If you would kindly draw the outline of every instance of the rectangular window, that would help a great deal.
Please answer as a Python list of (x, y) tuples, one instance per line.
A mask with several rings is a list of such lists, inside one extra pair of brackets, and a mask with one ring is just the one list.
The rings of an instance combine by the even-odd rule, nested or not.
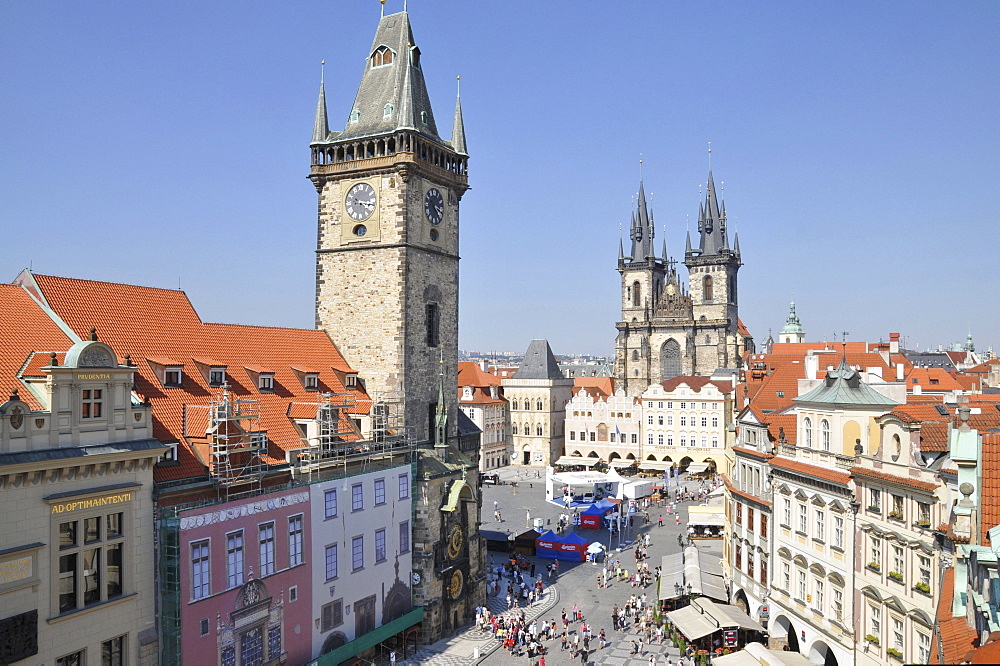
[(102, 666), (123, 666), (128, 663), (125, 654), (125, 644), (127, 635), (123, 635), (107, 641), (102, 642)]
[(893, 646), (895, 650), (902, 652), (904, 647), (904, 624), (902, 620), (896, 618), (892, 618), (893, 628)]
[(275, 546), (274, 523), (270, 522), (259, 526), (259, 554), (260, 576), (263, 577), (275, 573)]
[(904, 574), (904, 555), (903, 548), (898, 546), (893, 546), (893, 567), (892, 572), (897, 573), (901, 575)]
[(331, 489), (324, 492), (324, 502), (325, 518), (327, 519), (332, 518), (337, 516), (338, 509), (337, 502), (337, 489)]
[(386, 547), (385, 528), (376, 530), (375, 535), (375, 561), (378, 563), (386, 560)]
[(880, 610), (879, 606), (871, 605), (869, 606), (870, 612), (870, 618), (869, 629), (872, 636), (881, 639), (881, 631)]
[(363, 510), (363, 488), (362, 484), (354, 484), (352, 487), (352, 512), (355, 512)]
[(803, 534), (807, 533), (807, 525), (808, 519), (807, 515), (808, 511), (806, 504), (798, 504), (799, 512), (799, 522), (798, 531)]
[(357, 536), (352, 538), (352, 571), (358, 571), (364, 568), (364, 540), (363, 536)]
[(576, 431), (571, 431), (573, 430), (569, 431), (570, 440), (573, 441), (577, 440), (576, 439)]
[(81, 414), (81, 419), (92, 419), (101, 418), (103, 402), (102, 393), (102, 389), (82, 389)]
[(214, 387), (221, 387), (225, 382), (225, 368), (217, 367), (210, 368), (209, 377), (209, 384)]
[(737, 570), (742, 570), (742, 546), (738, 544), (735, 547), (735, 566)]
[(872, 558), (870, 564), (875, 568), (881, 568), (881, 544), (880, 539), (876, 537), (872, 537), (871, 546), (871, 550)]
[(765, 586), (767, 585), (768, 581), (768, 561), (766, 556), (762, 556), (760, 567), (760, 583)]
[(712, 427), (717, 429), (718, 425), (718, 418), (717, 416), (713, 416), (711, 420), (712, 422)]
[(663, 434), (659, 434), (658, 437), (658, 445), (662, 446), (664, 443), (664, 436)]
[(56, 666), (85, 666), (85, 651), (82, 650), (56, 659)]
[(803, 571), (798, 571), (798, 598), (804, 602), (806, 598), (806, 573)]
[(227, 544), (227, 574), (228, 588), (238, 587), (244, 583), (244, 535), (242, 530), (226, 534)]
[(686, 409), (687, 407), (687, 406), (686, 402), (680, 402), (680, 409)]
[(439, 334), (440, 320), (438, 303), (428, 303), (426, 306), (425, 318), (426, 332), (426, 344), (430, 347), (438, 347), (439, 343)]
[(374, 482), (374, 504), (377, 506), (386, 504), (385, 479), (376, 479)]
[(273, 391), (274, 387), (274, 375), (270, 373), (261, 373), (258, 378), (258, 387), (260, 391)]
[(204, 540), (191, 543), (192, 581), (192, 599), (196, 600), (208, 597), (210, 593), (209, 540)]
[(658, 415), (658, 425), (663, 426), (664, 424), (664, 418), (661, 414), (659, 417)]
[(844, 518), (838, 515), (834, 517), (834, 541), (833, 546), (842, 550), (844, 547)]
[(673, 446), (674, 442), (674, 440), (673, 435), (668, 435), (667, 438), (667, 445), (671, 447)]
[(636, 433), (632, 433), (631, 436), (631, 443), (633, 444), (637, 444), (637, 435)]
[(182, 384), (182, 366), (167, 366), (164, 375), (164, 385), (171, 387), (180, 387)]
[(815, 510), (816, 526), (816, 533), (814, 534), (814, 538), (821, 541), (825, 541), (825, 512), (821, 510)]
[(753, 532), (755, 528), (754, 513), (754, 509), (749, 507), (748, 506), (747, 513), (747, 527), (750, 532)]
[(708, 426), (708, 422), (707, 417), (702, 416), (704, 417), (701, 417), (701, 427), (706, 427)]
[(652, 433), (649, 433), (647, 439), (648, 445), (652, 446), (654, 441), (654, 437)]
[(687, 423), (687, 419), (686, 416), (681, 416), (680, 419), (680, 426), (685, 427), (686, 427)]
[(404, 521), (399, 524), (399, 533), (400, 553), (406, 553), (410, 551), (410, 525), (409, 521)]
[(591, 442), (597, 441), (596, 440), (596, 432), (593, 431), (589, 433), (590, 437), (589, 438)]
[(843, 591), (834, 587), (833, 594), (833, 611), (836, 620), (842, 620), (843, 616)]
[(747, 557), (747, 574), (752, 580), (755, 574), (755, 566), (754, 557), (752, 552), (748, 552)]
[(651, 414), (647, 416), (647, 424), (649, 425), (653, 425), (654, 423), (654, 418), (652, 414)]
[(904, 520), (904, 497), (897, 495), (891, 495), (892, 501), (892, 509), (889, 514), (889, 517), (899, 520)]
[(673, 409), (673, 403), (672, 401), (668, 401), (667, 404), (667, 408), (669, 409)]
[(917, 521), (919, 526), (924, 527), (929, 527), (931, 523), (931, 516), (930, 518), (931, 507), (929, 503), (918, 502), (918, 517)]
[(926, 592), (930, 593), (931, 567), (931, 559), (922, 555), (918, 555), (919, 581), (922, 584), (927, 587)]
[(815, 610), (816, 610), (822, 613), (824, 609), (824, 582), (819, 579), (814, 579), (814, 592), (815, 590), (813, 601)]
[(666, 425), (671, 427), (675, 424), (674, 423), (673, 415), (668, 414), (667, 417), (667, 421)]
[(787, 498), (783, 498), (783, 523), (781, 523), (787, 527), (790, 527), (791, 521), (791, 501)]
[(917, 632), (918, 642), (918, 658), (917, 662), (923, 664), (929, 663), (930, 659), (930, 654), (931, 640), (929, 635)]
[(325, 547), (325, 570), (326, 580), (329, 581), (338, 578), (338, 544), (332, 544)]
[(761, 538), (767, 538), (768, 534), (768, 517), (765, 513), (760, 516), (760, 534)]
[(869, 509), (876, 512), (881, 512), (881, 491), (877, 489), (870, 489), (870, 498)]
[(401, 499), (405, 499), (409, 497), (409, 479), (407, 474), (403, 474), (399, 476), (398, 485), (398, 491), (399, 489), (398, 498)]
[(736, 525), (742, 525), (742, 502), (735, 502), (735, 507)]
[(289, 566), (291, 567), (299, 565), (303, 563), (303, 534), (302, 515), (289, 517)]
[(782, 578), (783, 588), (786, 592), (790, 593), (790, 564), (786, 562), (782, 562)]
[(332, 602), (325, 604), (322, 608), (321, 632), (325, 632), (329, 631), (343, 623), (343, 600), (339, 599)]

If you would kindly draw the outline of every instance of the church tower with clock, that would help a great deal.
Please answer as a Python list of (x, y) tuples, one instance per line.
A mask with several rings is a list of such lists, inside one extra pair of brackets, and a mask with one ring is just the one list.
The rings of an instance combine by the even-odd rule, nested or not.
[(326, 330), (375, 402), (383, 400), (400, 405), (408, 436), (416, 443), (411, 577), (414, 605), (424, 606), (423, 642), (431, 642), (472, 621), (485, 593), (485, 546), (477, 531), (481, 502), (476, 465), (454, 447), (458, 434), (457, 384), (459, 245), (459, 204), (468, 187), (468, 157), (461, 106), (458, 99), (449, 141), (440, 136), (424, 81), (421, 52), (414, 39), (407, 11), (382, 16), (364, 63), (360, 84), (342, 131), (329, 130), (325, 86), (322, 82), (311, 142), (311, 179), (318, 193), (316, 276), (316, 327)]

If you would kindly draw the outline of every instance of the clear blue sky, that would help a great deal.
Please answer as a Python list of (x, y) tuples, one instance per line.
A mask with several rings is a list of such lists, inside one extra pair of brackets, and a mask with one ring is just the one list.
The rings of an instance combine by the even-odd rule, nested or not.
[[(611, 353), (620, 308), (616, 262), (620, 224), (627, 228), (641, 153), (660, 240), (665, 235), (672, 255), (682, 255), (686, 220), (695, 221), (711, 141), (714, 172), (742, 241), (741, 316), (758, 341), (783, 324), (792, 291), (810, 340), (850, 330), (850, 339), (878, 340), (897, 330), (920, 348), (964, 339), (970, 322), (979, 348), (1000, 347), (1000, 273), (997, 269), (1000, 77), (999, 2), (617, 2), (410, 0), (409, 10), (439, 126), (449, 131), (457, 75), (461, 75), (472, 188), (462, 201), (461, 347), (485, 350), (524, 350), (532, 337), (547, 337), (556, 353)], [(313, 322), (316, 193), (306, 177), (320, 63), (325, 58), (331, 126), (344, 127), (379, 16), (376, 0), (309, 2), (23, 2), (0, 2), (0, 127), (0, 277), (9, 280), (28, 264), (40, 273), (177, 288), (179, 282), (205, 320), (310, 327)], [(402, 0), (388, 0), (387, 11), (400, 11)]]

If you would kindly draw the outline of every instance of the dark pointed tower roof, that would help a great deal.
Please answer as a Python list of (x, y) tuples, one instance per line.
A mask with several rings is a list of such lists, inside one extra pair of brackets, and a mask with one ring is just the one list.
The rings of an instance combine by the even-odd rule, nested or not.
[(624, 261), (624, 255), (623, 242), (621, 238), (619, 240), (619, 253), (618, 258), (620, 263)]
[(564, 377), (546, 339), (536, 339), (531, 341), (520, 366), (515, 375), (515, 379), (560, 379)]
[(421, 69), (420, 52), (415, 44), (407, 11), (381, 17), (370, 51), (366, 57), (363, 75), (344, 131), (338, 136), (337, 140), (387, 134), (399, 129), (410, 129), (443, 143), (439, 137)]
[(655, 256), (653, 241), (654, 235), (654, 225), (652, 216), (648, 208), (644, 191), (644, 183), (640, 179), (640, 187), (638, 195), (637, 209), (633, 214), (631, 230), (632, 247), (631, 256), (633, 261), (645, 261), (651, 259)]
[(325, 85), (324, 78), (321, 74), (321, 82), (311, 144), (322, 143), (327, 141), (330, 133), (328, 121), (326, 100), (325, 95)]
[(462, 112), (460, 93), (460, 76), (459, 78), (458, 89), (456, 99), (456, 104), (451, 141), (452, 148), (460, 155), (468, 155), (466, 144), (465, 130)]
[(698, 226), (700, 234), (699, 251), (702, 256), (719, 254), (723, 250), (728, 250), (728, 241), (726, 229), (726, 220), (724, 212), (724, 206), (720, 209), (715, 187), (713, 174), (710, 169), (708, 177), (708, 182), (704, 204), (700, 205)]

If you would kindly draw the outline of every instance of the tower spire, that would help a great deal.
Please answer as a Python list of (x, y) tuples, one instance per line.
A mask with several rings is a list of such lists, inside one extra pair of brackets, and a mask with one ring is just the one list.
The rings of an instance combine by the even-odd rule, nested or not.
[(327, 140), (329, 133), (329, 128), (325, 92), (325, 59), (321, 63), (321, 83), (319, 93), (316, 113), (311, 144), (321, 143)]
[(443, 349), (440, 353), (439, 367), (439, 390), (438, 401), (436, 409), (434, 444), (434, 449), (444, 449), (447, 445), (447, 424), (448, 408), (445, 399), (445, 385), (444, 362)]
[(457, 76), (457, 87), (456, 104), (451, 142), (453, 148), (459, 155), (468, 155), (467, 151), (464, 124), (462, 112), (460, 93), (460, 76)]

